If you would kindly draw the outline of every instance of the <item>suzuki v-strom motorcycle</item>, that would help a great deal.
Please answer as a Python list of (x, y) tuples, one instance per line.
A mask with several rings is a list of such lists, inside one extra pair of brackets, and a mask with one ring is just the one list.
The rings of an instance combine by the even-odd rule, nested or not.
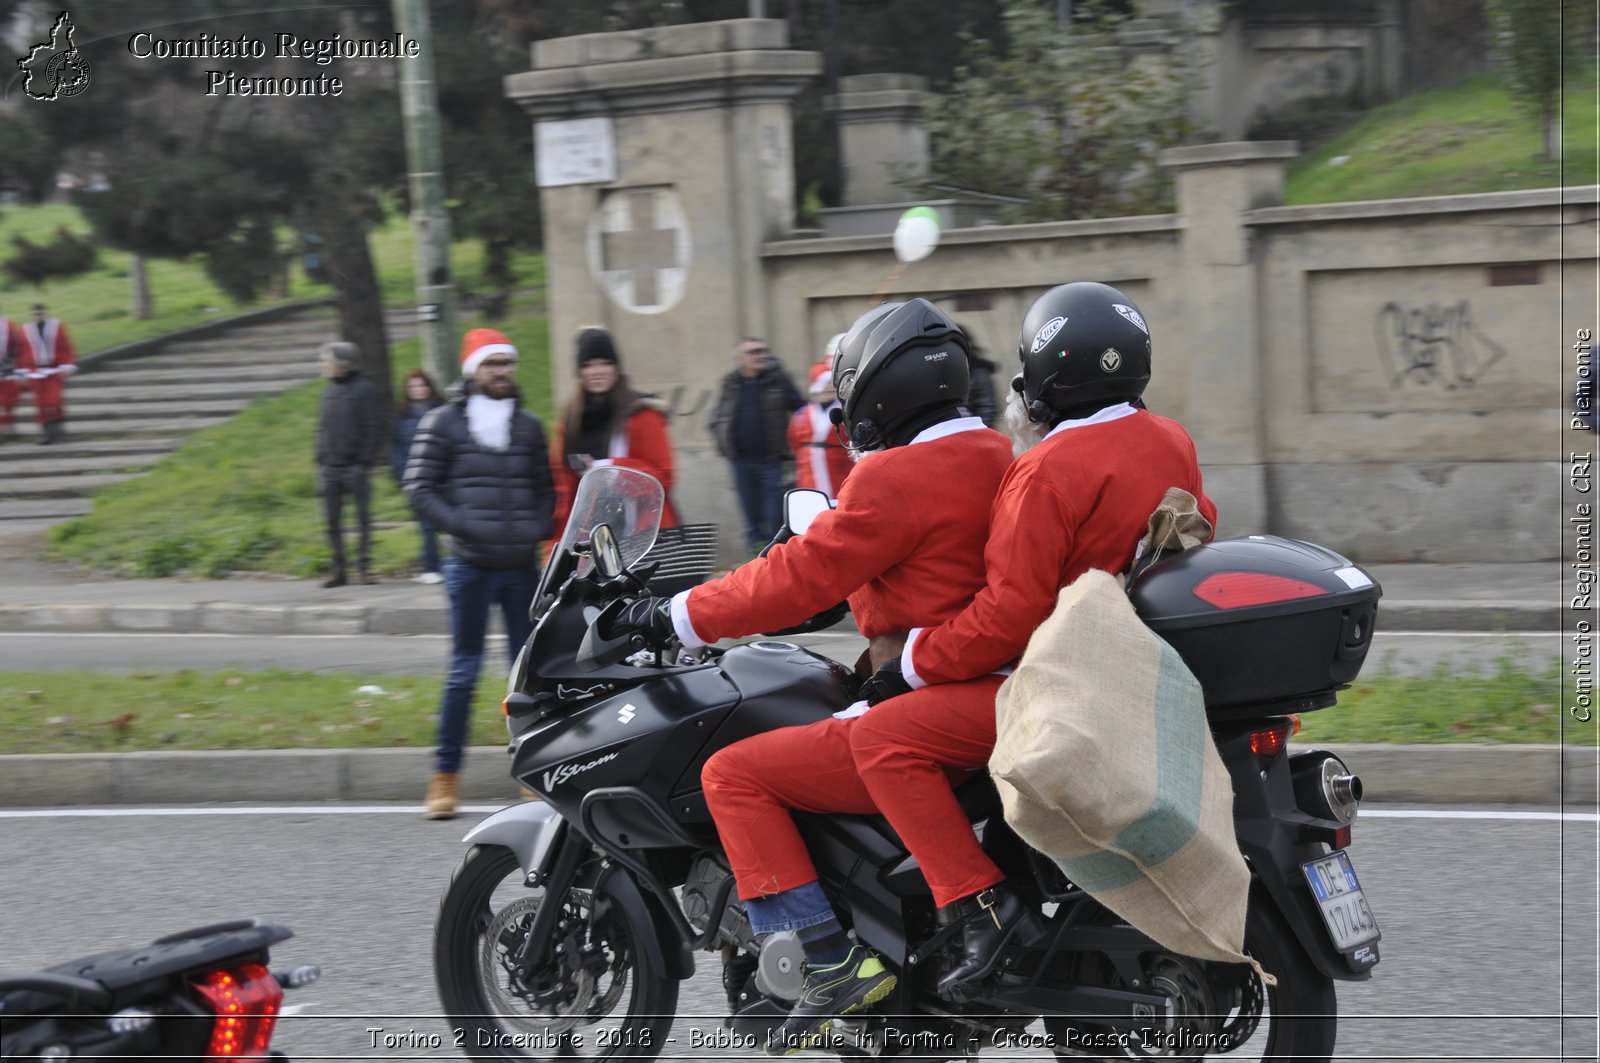
[[(548, 564), (534, 604), (536, 627), (513, 669), (504, 705), (516, 779), (544, 799), (503, 809), (466, 835), (471, 848), (444, 895), (435, 932), (436, 979), (464, 1052), (493, 1058), (658, 1054), (706, 1046), (759, 1049), (801, 991), (801, 951), (793, 933), (755, 939), (739, 901), (700, 786), (701, 766), (719, 748), (768, 729), (815, 721), (852, 703), (858, 680), (843, 666), (775, 637), (697, 654), (656, 650), (611, 623), (649, 574), (629, 571), (654, 542), (663, 493), (653, 478), (629, 469), (600, 468), (584, 476), (564, 538)], [(1268, 536), (1205, 545), (1146, 569), (1129, 592), (1143, 616), (1184, 654), (1205, 689), (1216, 745), (1233, 778), (1238, 843), (1253, 872), (1244, 949), (1277, 979), (1270, 987), (1249, 967), (1202, 961), (1166, 951), (1093, 900), (1008, 829), (986, 775), (957, 791), (986, 852), (1043, 914), (1049, 930), (1039, 948), (1008, 956), (973, 998), (955, 1003), (933, 991), (960, 946), (958, 927), (942, 928), (921, 871), (882, 817), (795, 815), (839, 918), (901, 975), (893, 995), (875, 1010), (835, 1024), (830, 1046), (841, 1054), (965, 1058), (988, 1046), (1037, 1046), (1100, 1057), (1327, 1059), (1335, 1043), (1335, 980), (1365, 980), (1378, 960), (1378, 930), (1347, 852), (1361, 784), (1330, 752), (1287, 753), (1293, 713), (1325, 707), (1357, 671), (1369, 645), (1379, 589), (1361, 570), (1322, 548)], [(716, 1041), (683, 1033), (669, 1045), (680, 982), (694, 972), (696, 950), (719, 955), (730, 1014)]]

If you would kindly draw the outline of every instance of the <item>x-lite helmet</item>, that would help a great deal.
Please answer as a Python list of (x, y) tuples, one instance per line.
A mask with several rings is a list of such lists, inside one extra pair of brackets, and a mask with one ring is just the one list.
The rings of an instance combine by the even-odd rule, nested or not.
[(916, 415), (938, 407), (966, 402), (969, 384), (969, 343), (963, 332), (938, 307), (919, 297), (906, 302), (881, 304), (861, 316), (844, 335), (833, 363), (833, 379), (840, 405), (830, 415), (836, 424), (843, 424), (854, 449), (876, 449), (891, 444), (891, 438)]
[(1049, 422), (1076, 411), (1141, 397), (1151, 373), (1151, 339), (1145, 319), (1130, 299), (1115, 287), (1093, 282), (1077, 282), (1055, 287), (1039, 297), (1025, 314), (1019, 341), (1019, 355), (1022, 365), (1020, 389), (1031, 421)]

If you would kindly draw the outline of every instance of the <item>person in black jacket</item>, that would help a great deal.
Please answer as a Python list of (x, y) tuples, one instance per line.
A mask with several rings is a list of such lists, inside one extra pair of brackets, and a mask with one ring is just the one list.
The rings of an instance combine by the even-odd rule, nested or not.
[[(414, 369), (407, 373), (402, 383), (403, 396), (395, 411), (391, 436), (390, 461), (395, 483), (403, 488), (405, 470), (414, 438), (423, 416), (444, 402), (430, 375), (420, 369)], [(418, 527), (422, 542), (421, 572), (412, 580), (426, 584), (443, 583), (440, 565), (437, 530), (425, 520), (419, 518)]]
[(358, 562), (361, 584), (376, 583), (369, 570), (371, 537), (369, 468), (382, 460), (382, 413), (375, 389), (359, 370), (360, 351), (354, 343), (339, 341), (324, 344), (320, 353), (322, 372), (329, 381), (322, 392), (315, 444), (315, 456), (332, 559), (332, 575), (322, 586), (332, 589), (348, 583), (342, 517), (345, 495), (352, 496), (359, 531)]
[(452, 654), (439, 716), (435, 770), (425, 798), (425, 815), (432, 820), (454, 817), (459, 795), (459, 773), (491, 605), (500, 604), (512, 662), (531, 632), (529, 611), (539, 572), (539, 544), (551, 535), (554, 495), (545, 434), (539, 419), (521, 407), (515, 381), (517, 350), (501, 332), (476, 328), (464, 336), (461, 359), (466, 393), (423, 416), (405, 470), (404, 489), (418, 517), (449, 535), (452, 552), (442, 567), (450, 608)]
[(771, 355), (765, 340), (746, 336), (735, 349), (736, 368), (723, 378), (709, 428), (720, 454), (730, 462), (744, 519), (746, 544), (753, 553), (761, 549), (779, 529), (787, 466), (790, 455), (786, 431), (790, 417), (805, 401), (781, 365)]

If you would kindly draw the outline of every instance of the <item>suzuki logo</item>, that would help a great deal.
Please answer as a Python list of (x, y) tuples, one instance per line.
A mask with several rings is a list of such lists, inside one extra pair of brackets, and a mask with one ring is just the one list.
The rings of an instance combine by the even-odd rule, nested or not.
[(630, 722), (636, 716), (636, 710), (634, 706), (630, 704), (625, 704), (619, 711), (617, 717), (619, 723), (626, 724)]

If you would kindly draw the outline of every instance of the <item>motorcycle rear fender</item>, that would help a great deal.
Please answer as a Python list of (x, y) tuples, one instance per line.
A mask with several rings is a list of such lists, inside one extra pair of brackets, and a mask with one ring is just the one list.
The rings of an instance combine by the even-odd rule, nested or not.
[[(567, 823), (551, 806), (541, 801), (526, 801), (504, 808), (475, 826), (462, 840), (466, 845), (500, 845), (510, 850), (525, 874), (535, 870), (547, 873), (555, 843)], [(640, 945), (650, 951), (652, 961), (670, 977), (683, 980), (694, 974), (693, 955), (685, 942), (674, 932), (671, 920), (659, 908), (660, 902), (646, 896), (639, 888), (632, 875), (621, 869), (613, 868), (599, 886), (635, 920), (635, 925), (652, 927), (652, 933)]]
[(473, 827), (462, 840), (465, 845), (483, 844), (503, 846), (512, 852), (525, 874), (535, 870), (546, 871), (551, 847), (565, 821), (551, 806), (541, 801), (524, 801), (502, 809)]

